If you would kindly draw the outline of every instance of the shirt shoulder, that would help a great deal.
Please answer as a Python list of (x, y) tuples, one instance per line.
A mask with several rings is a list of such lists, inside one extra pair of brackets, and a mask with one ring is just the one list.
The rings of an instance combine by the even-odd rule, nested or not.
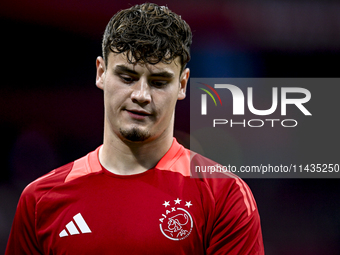
[[(209, 246), (207, 250), (207, 254), (264, 254), (264, 250), (262, 236), (259, 214), (255, 199), (249, 186), (241, 178), (225, 169), (222, 171), (216, 171), (221, 169), (221, 165), (199, 154), (195, 154), (190, 163), (192, 178), (196, 178), (205, 183), (211, 193), (215, 203), (214, 214), (214, 227), (211, 231)], [(206, 170), (198, 172), (198, 168)], [(216, 172), (207, 171), (209, 168)]]
[(67, 175), (71, 170), (74, 163), (75, 162), (72, 162), (53, 170), (37, 179), (26, 186), (21, 195), (21, 199), (24, 199), (29, 197), (32, 199), (33, 197), (35, 201), (38, 201), (43, 195), (54, 187), (64, 183), (65, 178)]
[[(223, 171), (216, 171), (212, 173), (209, 169), (210, 168), (215, 170), (223, 167), (218, 163), (199, 154), (195, 154), (191, 161), (190, 168), (191, 166), (191, 174), (192, 178), (197, 178), (203, 180), (210, 189), (212, 193), (216, 200), (228, 197), (230, 203), (230, 198), (236, 199), (241, 201), (244, 206), (243, 209), (247, 216), (251, 215), (256, 209), (256, 203), (252, 193), (249, 187), (244, 180), (243, 180), (238, 176), (230, 172), (226, 169)], [(202, 169), (206, 169), (203, 172)]]
[(83, 176), (99, 170), (98, 165), (93, 166), (93, 159), (97, 157), (97, 154), (100, 147), (99, 148), (76, 160), (53, 170), (37, 179), (26, 186), (22, 193), (21, 198), (22, 199), (30, 197), (30, 199), (34, 198), (35, 201), (38, 201), (42, 196), (55, 187)]
[[(244, 213), (248, 216), (256, 210), (256, 205), (255, 200), (249, 187), (241, 178), (234, 174), (227, 171), (210, 173), (207, 169), (221, 166), (216, 162), (212, 160), (185, 148), (174, 139), (174, 142), (169, 150), (156, 166), (159, 169), (179, 173), (185, 177), (188, 177), (200, 187), (210, 194), (211, 199), (216, 203), (227, 198), (230, 203), (232, 198), (239, 201), (244, 205), (242, 208)], [(205, 169), (205, 171), (197, 171), (197, 169)]]

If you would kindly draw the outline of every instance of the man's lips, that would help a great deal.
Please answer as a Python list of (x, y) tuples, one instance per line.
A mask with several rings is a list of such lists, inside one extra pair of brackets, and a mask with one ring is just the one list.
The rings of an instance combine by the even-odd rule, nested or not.
[(143, 119), (148, 116), (152, 116), (151, 115), (149, 112), (141, 110), (137, 110), (131, 109), (133, 110), (128, 110), (126, 109), (127, 112), (130, 116), (131, 117), (135, 119)]

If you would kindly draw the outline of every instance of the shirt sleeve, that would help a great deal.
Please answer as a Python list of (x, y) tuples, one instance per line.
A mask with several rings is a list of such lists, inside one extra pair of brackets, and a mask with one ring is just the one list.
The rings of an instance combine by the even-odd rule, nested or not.
[[(214, 221), (207, 249), (207, 254), (210, 255), (226, 254), (231, 255), (263, 255), (264, 251), (259, 213), (253, 196), (247, 184), (239, 178), (228, 178), (226, 179), (216, 179), (210, 180), (215, 198), (215, 204)], [(222, 185), (223, 181), (227, 182), (232, 184)]]
[(34, 255), (38, 254), (42, 254), (38, 248), (38, 243), (35, 232), (35, 215), (36, 199), (32, 192), (32, 187), (28, 186), (23, 192), (19, 200), (11, 231), (7, 245), (5, 255), (17, 255), (30, 254)]

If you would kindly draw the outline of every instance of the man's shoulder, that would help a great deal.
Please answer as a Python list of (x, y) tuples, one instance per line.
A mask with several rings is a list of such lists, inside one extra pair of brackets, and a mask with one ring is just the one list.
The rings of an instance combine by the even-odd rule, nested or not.
[(22, 193), (22, 197), (34, 197), (36, 201), (37, 200), (45, 193), (52, 189), (52, 188), (61, 184), (64, 183), (65, 179), (69, 173), (72, 169), (74, 162), (69, 163), (55, 169), (44, 175), (35, 180), (26, 186)]
[(247, 184), (238, 176), (234, 174), (220, 164), (215, 161), (180, 145), (176, 157), (172, 157), (172, 160), (168, 160), (168, 162), (172, 162), (171, 166), (168, 169), (171, 171), (180, 173), (185, 176), (200, 184), (199, 186), (204, 187), (209, 190), (209, 191), (214, 197), (223, 194), (229, 194), (233, 190), (249, 190)]
[(239, 176), (238, 176), (232, 172), (225, 166), (224, 166), (217, 162), (200, 154), (190, 151), (191, 155), (190, 165), (191, 171), (192, 176), (198, 178), (220, 179), (239, 178)]
[(191, 178), (197, 179), (206, 184), (209, 188), (215, 195), (221, 192), (227, 194), (229, 193), (231, 189), (237, 189), (242, 188), (247, 186), (243, 180), (238, 176), (231, 172), (226, 168), (217, 162), (200, 154), (191, 151), (190, 170), (191, 174)]
[(170, 150), (163, 158), (159, 163), (157, 167), (180, 173), (185, 176), (186, 176), (204, 181), (205, 180), (212, 180), (216, 179), (217, 182), (234, 183), (236, 180), (241, 178), (233, 173), (228, 169), (212, 159), (206, 157), (187, 148), (176, 141)]
[(193, 178), (202, 179), (228, 179), (239, 178), (238, 176), (232, 173), (228, 170), (215, 161), (193, 151), (185, 147), (179, 143), (175, 139), (170, 149), (157, 164), (156, 168), (180, 173), (184, 176)]
[(33, 196), (37, 198), (41, 197), (44, 194), (55, 187), (71, 181), (78, 178), (91, 173), (100, 169), (97, 165), (98, 163), (97, 153), (100, 147), (99, 147), (94, 151), (90, 152), (86, 155), (74, 161), (57, 168), (44, 175), (27, 185), (22, 194), (22, 196)]

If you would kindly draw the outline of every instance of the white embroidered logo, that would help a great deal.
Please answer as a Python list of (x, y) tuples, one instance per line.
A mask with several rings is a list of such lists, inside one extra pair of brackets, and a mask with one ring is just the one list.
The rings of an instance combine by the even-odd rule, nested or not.
[[(181, 201), (178, 197), (174, 202), (174, 206), (171, 205), (170, 201), (165, 201), (163, 205), (165, 206), (165, 212), (159, 220), (160, 222), (160, 229), (164, 236), (172, 240), (178, 241), (184, 239), (188, 237), (192, 231), (193, 227), (193, 222), (192, 218), (190, 214), (186, 209), (176, 206), (176, 205), (181, 206)], [(192, 206), (191, 201), (187, 202), (186, 201), (184, 206), (186, 206), (189, 208)]]
[[(68, 236), (69, 234), (72, 235), (80, 234), (81, 233), (77, 230), (79, 229), (83, 234), (86, 233), (91, 233), (91, 231), (81, 214), (82, 213), (79, 213), (73, 217), (73, 218), (75, 222), (75, 225), (73, 221), (71, 221), (67, 224), (66, 225), (66, 229), (64, 229), (60, 232), (59, 236), (62, 237)], [(67, 232), (66, 230), (67, 228)]]

